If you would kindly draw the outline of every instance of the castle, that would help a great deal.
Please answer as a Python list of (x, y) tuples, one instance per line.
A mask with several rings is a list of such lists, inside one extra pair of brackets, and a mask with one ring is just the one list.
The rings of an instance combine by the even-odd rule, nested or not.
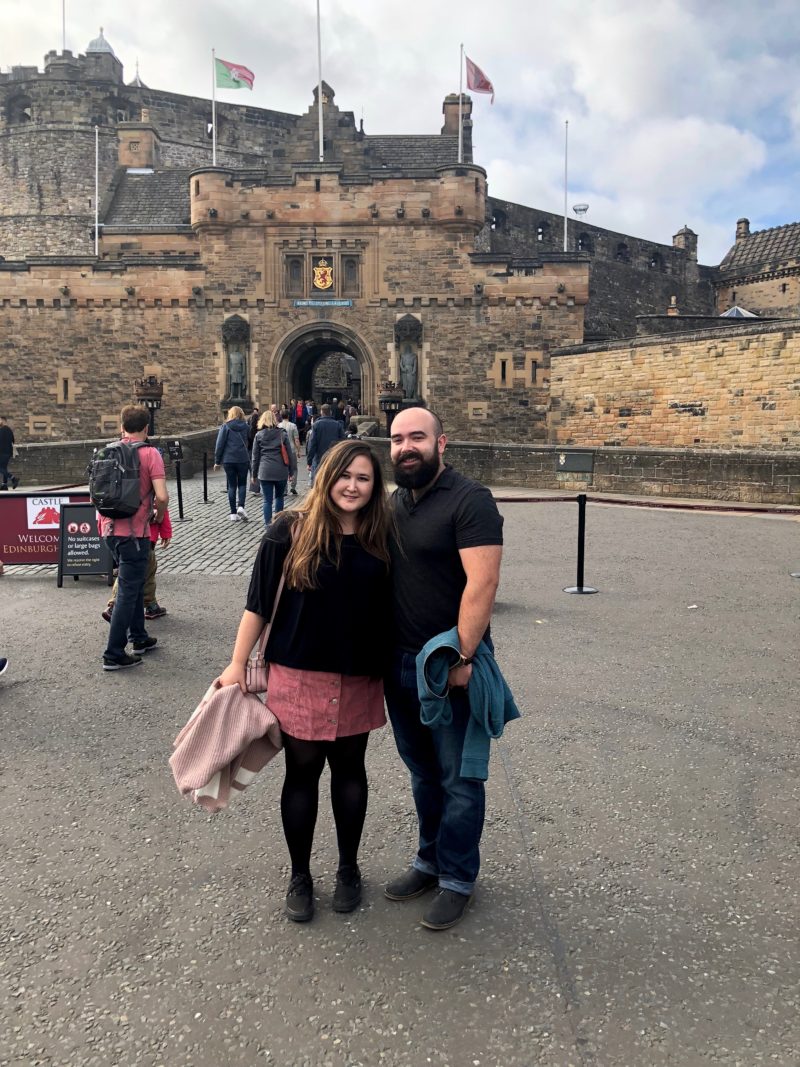
[[(231, 403), (249, 408), (295, 397), (355, 396), (376, 416), (389, 381), (406, 401), (422, 400), (439, 411), (452, 437), (481, 441), (797, 448), (800, 428), (797, 315), (800, 304), (800, 223), (752, 234), (746, 219), (737, 224), (735, 244), (718, 268), (697, 264), (697, 236), (685, 225), (666, 246), (569, 219), (564, 252), (564, 218), (489, 196), (485, 171), (473, 161), (470, 97), (446, 96), (440, 135), (368, 135), (322, 83), (323, 146), (319, 144), (317, 91), (301, 116), (216, 102), (216, 165), (211, 165), (211, 102), (147, 88), (138, 76), (125, 85), (123, 67), (101, 32), (82, 55), (49, 52), (42, 71), (25, 66), (0, 74), (0, 357), (5, 403), (25, 440), (75, 439), (111, 435), (135, 382), (163, 382), (161, 422), (172, 434), (214, 425)], [(757, 318), (720, 317), (738, 305)], [(464, 151), (459, 161), (459, 117)]]

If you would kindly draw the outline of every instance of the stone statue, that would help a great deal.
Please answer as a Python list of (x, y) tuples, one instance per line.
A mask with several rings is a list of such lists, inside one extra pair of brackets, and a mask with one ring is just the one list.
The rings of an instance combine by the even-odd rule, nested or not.
[(404, 398), (413, 399), (417, 398), (417, 357), (413, 347), (410, 342), (406, 342), (402, 348), (399, 361), (401, 382)]
[(229, 396), (233, 399), (239, 399), (245, 397), (245, 354), (240, 344), (232, 344), (229, 348), (228, 356), (229, 388)]

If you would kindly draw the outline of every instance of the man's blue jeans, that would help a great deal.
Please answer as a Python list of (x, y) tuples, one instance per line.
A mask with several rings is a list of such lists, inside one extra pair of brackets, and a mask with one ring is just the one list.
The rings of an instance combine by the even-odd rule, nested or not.
[(480, 863), (479, 845), (484, 822), (485, 806), (484, 782), (460, 777), (461, 756), (470, 712), (466, 690), (452, 690), (450, 694), (453, 716), (452, 724), (431, 729), (420, 722), (420, 706), (417, 694), (415, 654), (398, 651), (385, 687), (386, 702), (399, 754), (411, 773), (412, 788), (419, 822), (419, 849), (412, 866), (425, 873), (438, 876), (440, 887), (464, 894), (472, 893)]
[(134, 642), (144, 641), (148, 635), (145, 628), (144, 609), (144, 588), (151, 546), (149, 537), (142, 538), (109, 536), (104, 539), (118, 570), (117, 595), (112, 613), (108, 643), (104, 655), (119, 660), (125, 653), (128, 637)]
[(275, 514), (284, 509), (284, 502), (287, 484), (287, 479), (280, 481), (270, 481), (260, 480), (263, 502), (263, 514), (264, 522), (267, 526), (271, 523), (273, 515), (273, 493), (274, 495), (274, 510)]

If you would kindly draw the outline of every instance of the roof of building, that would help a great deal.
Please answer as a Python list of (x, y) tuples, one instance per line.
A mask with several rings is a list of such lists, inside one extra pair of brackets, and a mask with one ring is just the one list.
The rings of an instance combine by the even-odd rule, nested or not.
[(107, 53), (115, 56), (114, 50), (106, 40), (103, 33), (103, 27), (100, 27), (99, 36), (91, 41), (87, 47), (86, 53)]
[(758, 318), (759, 316), (748, 310), (737, 305), (734, 305), (721, 314), (719, 317), (748, 319), (753, 318)]
[(110, 227), (151, 227), (184, 225), (190, 223), (190, 200), (189, 177), (192, 169), (172, 169), (146, 173), (127, 172), (122, 174), (116, 188), (113, 201), (103, 221), (104, 225)]
[(800, 221), (751, 233), (737, 242), (724, 257), (719, 268), (722, 273), (739, 273), (773, 269), (787, 262), (800, 259)]
[(401, 135), (373, 136), (366, 136), (364, 144), (369, 153), (369, 168), (383, 166), (400, 169), (428, 169), (458, 162), (458, 135)]

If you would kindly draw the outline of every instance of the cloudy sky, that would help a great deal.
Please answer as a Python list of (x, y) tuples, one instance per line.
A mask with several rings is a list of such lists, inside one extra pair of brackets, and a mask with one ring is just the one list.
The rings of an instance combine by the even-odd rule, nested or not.
[[(748, 216), (753, 230), (799, 220), (796, 192), (800, 177), (800, 4), (795, 0), (464, 0), (322, 0), (323, 77), (334, 87), (338, 106), (364, 118), (367, 133), (438, 133), (443, 97), (458, 89), (459, 43), (494, 83), (497, 99), (474, 95), (474, 159), (487, 169), (492, 195), (555, 212), (564, 210), (564, 121), (569, 120), (569, 204), (589, 203), (587, 222), (666, 243), (684, 223), (699, 233), (699, 259), (716, 264), (733, 242), (736, 218)], [(222, 58), (245, 64), (256, 73), (255, 90), (220, 91), (220, 98), (299, 114), (308, 109), (317, 75), (316, 0), (66, 0), (66, 48), (82, 53), (101, 25), (131, 80), (138, 57), (141, 77), (150, 87), (194, 95), (210, 96), (210, 48)], [(45, 52), (62, 45), (62, 0), (4, 0), (0, 69), (18, 64), (41, 65)]]

